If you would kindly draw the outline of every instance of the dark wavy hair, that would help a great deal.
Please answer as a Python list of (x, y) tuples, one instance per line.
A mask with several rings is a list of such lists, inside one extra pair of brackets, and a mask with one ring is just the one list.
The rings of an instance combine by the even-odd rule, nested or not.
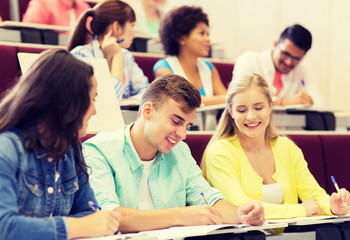
[[(72, 35), (70, 39), (67, 47), (69, 51), (70, 51), (77, 46), (84, 45), (90, 42), (94, 36), (98, 36), (107, 33), (107, 29), (112, 23), (116, 21), (123, 27), (125, 26), (126, 22), (135, 22), (136, 18), (134, 10), (126, 3), (122, 1), (118, 0), (106, 0), (100, 2), (93, 8), (85, 11), (80, 17)], [(91, 33), (86, 27), (87, 17), (93, 17), (90, 23)]]
[(312, 40), (312, 36), (310, 32), (304, 27), (298, 24), (294, 24), (286, 28), (281, 34), (279, 39), (279, 43), (281, 43), (284, 39), (288, 39), (292, 41), (298, 48), (302, 49), (306, 52), (311, 48)]
[[(83, 118), (90, 105), (90, 97), (89, 93), (92, 86), (91, 81), (93, 74), (93, 68), (89, 65), (79, 60), (70, 54), (67, 50), (61, 49), (53, 49), (43, 52), (37, 60), (32, 64), (27, 73), (22, 76), (17, 83), (7, 94), (2, 100), (0, 104), (0, 132), (3, 132), (13, 127), (20, 129), (24, 132), (23, 146), (29, 152), (39, 149), (44, 149), (51, 156), (58, 158), (64, 156), (72, 146), (74, 150), (76, 165), (87, 177), (86, 166), (81, 153), (81, 144), (78, 133), (82, 126)], [(39, 135), (33, 126), (41, 130)]]
[(177, 56), (180, 50), (179, 43), (179, 39), (183, 36), (188, 36), (198, 23), (203, 22), (209, 26), (209, 21), (206, 13), (203, 12), (202, 8), (198, 7), (182, 6), (183, 7), (176, 8), (172, 10), (166, 15), (161, 23), (160, 30), (160, 35), (164, 50), (167, 55), (173, 55)]

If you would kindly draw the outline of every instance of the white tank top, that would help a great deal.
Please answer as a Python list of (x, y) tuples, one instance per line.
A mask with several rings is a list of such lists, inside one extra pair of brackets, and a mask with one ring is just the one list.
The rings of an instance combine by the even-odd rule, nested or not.
[(264, 202), (277, 204), (281, 204), (284, 202), (283, 191), (279, 183), (275, 183), (273, 184), (269, 184), (263, 185), (263, 192), (262, 201)]

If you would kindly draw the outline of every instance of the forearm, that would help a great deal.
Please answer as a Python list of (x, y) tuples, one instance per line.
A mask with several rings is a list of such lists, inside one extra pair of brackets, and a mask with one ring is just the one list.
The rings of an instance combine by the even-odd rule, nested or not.
[(206, 96), (202, 96), (202, 103), (206, 106), (220, 104), (224, 104), (225, 102), (225, 95), (216, 95), (218, 96), (214, 96), (208, 97)]
[(121, 83), (124, 83), (123, 68), (123, 57), (122, 52), (117, 52), (119, 53), (114, 54), (112, 58), (110, 59), (107, 58), (108, 63), (110, 68), (111, 74), (117, 78)]
[(238, 212), (238, 207), (232, 204), (225, 200), (221, 200), (218, 200), (213, 206), (214, 209), (218, 210), (221, 214), (223, 218), (223, 223), (228, 223), (226, 224), (233, 223), (231, 224), (241, 223), (241, 220), (239, 219)]
[(136, 232), (150, 230), (165, 228), (169, 227), (174, 226), (184, 225), (181, 220), (180, 208), (161, 209), (153, 210), (141, 210), (124, 207), (119, 207), (114, 210), (120, 213), (122, 217), (120, 222), (120, 226), (119, 228), (122, 233)]

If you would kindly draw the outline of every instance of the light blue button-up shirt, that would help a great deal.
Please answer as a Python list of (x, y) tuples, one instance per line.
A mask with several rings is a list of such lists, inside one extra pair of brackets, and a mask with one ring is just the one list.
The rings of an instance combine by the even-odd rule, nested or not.
[[(83, 153), (88, 166), (91, 168), (90, 173), (90, 182), (100, 206), (104, 209), (108, 209), (112, 210), (119, 206), (136, 208), (137, 210), (138, 206), (140, 187), (140, 182), (143, 172), (143, 165), (133, 145), (130, 135), (131, 124), (115, 132), (100, 133), (83, 144)], [(203, 192), (211, 206), (217, 201), (224, 198), (222, 194), (216, 189), (211, 187), (203, 177), (201, 170), (191, 155), (189, 148), (184, 142), (180, 142), (172, 150), (169, 154), (157, 153), (155, 161), (150, 173), (148, 181), (151, 195), (156, 209), (161, 209), (175, 207), (183, 207), (191, 205), (201, 205), (205, 203), (201, 195)]]

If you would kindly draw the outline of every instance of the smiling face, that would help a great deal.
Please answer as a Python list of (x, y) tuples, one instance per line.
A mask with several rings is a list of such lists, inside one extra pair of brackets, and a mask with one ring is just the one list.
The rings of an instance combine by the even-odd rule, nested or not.
[(287, 74), (298, 65), (306, 53), (304, 50), (296, 46), (290, 39), (286, 38), (282, 42), (278, 43), (276, 41), (275, 46), (275, 47), (272, 53), (272, 56), (274, 64), (276, 70), (284, 74)]
[(181, 50), (179, 51), (188, 51), (195, 55), (196, 56), (201, 57), (205, 57), (209, 55), (210, 48), (210, 44), (209, 29), (208, 25), (203, 22), (199, 22), (194, 29), (192, 29), (188, 36), (184, 36), (180, 38), (180, 46)]
[(236, 94), (232, 99), (232, 107), (229, 112), (232, 117), (233, 118), (242, 138), (264, 138), (265, 136), (266, 129), (269, 124), (271, 115), (272, 107), (267, 98), (257, 87), (252, 87), (245, 91)]
[(195, 118), (196, 110), (194, 109), (187, 113), (182, 110), (183, 106), (183, 103), (177, 102), (170, 98), (157, 109), (156, 110), (151, 102), (146, 102), (143, 107), (143, 111), (142, 114), (146, 121), (144, 129), (144, 134), (147, 142), (149, 146), (149, 152), (155, 155), (157, 151), (167, 154), (171, 151), (173, 147), (177, 145), (180, 141), (186, 138), (187, 129), (191, 126)]
[(97, 82), (95, 77), (93, 75), (90, 80), (92, 85), (89, 93), (90, 99), (90, 104), (88, 109), (83, 118), (82, 125), (81, 129), (79, 130), (78, 134), (80, 138), (86, 135), (87, 128), (89, 119), (94, 115), (96, 114), (95, 102), (97, 94)]

